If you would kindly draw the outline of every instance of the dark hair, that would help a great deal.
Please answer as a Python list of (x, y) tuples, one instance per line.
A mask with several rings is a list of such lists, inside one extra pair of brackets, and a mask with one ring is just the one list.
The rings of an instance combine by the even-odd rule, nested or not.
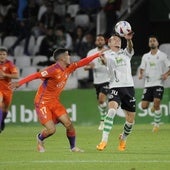
[(151, 35), (150, 34), (149, 39), (151, 38), (155, 38), (158, 42), (158, 37), (155, 35)]
[(101, 36), (105, 38), (104, 34), (97, 34), (96, 37), (97, 37)]
[(4, 52), (8, 53), (8, 49), (4, 47), (0, 47), (0, 51), (4, 51)]
[(68, 52), (68, 50), (64, 48), (60, 48), (55, 50), (54, 49), (53, 55), (53, 57), (56, 61), (60, 55), (64, 53)]

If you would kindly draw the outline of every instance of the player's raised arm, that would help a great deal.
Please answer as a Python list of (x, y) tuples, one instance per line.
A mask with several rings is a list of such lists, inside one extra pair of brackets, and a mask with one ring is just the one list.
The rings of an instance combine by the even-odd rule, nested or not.
[(13, 90), (17, 88), (26, 83), (39, 78), (41, 77), (41, 74), (38, 72), (31, 74), (27, 76), (19, 81), (15, 82), (10, 82), (9, 84), (9, 88), (13, 89)]
[(99, 57), (101, 57), (102, 56), (104, 51), (107, 51), (105, 50), (101, 50), (101, 51), (89, 56), (84, 58), (77, 62), (78, 67), (81, 67), (86, 65), (96, 58)]

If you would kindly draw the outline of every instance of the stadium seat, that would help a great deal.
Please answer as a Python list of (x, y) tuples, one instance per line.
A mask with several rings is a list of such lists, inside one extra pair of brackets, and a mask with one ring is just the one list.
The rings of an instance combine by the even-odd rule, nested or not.
[(70, 62), (75, 62), (80, 60), (81, 59), (80, 56), (76, 55), (72, 55), (70, 59), (72, 61)]
[(78, 80), (87, 79), (88, 79), (89, 75), (89, 71), (85, 71), (83, 67), (78, 68), (75, 72), (75, 74)]
[(24, 47), (21, 45), (19, 45), (15, 47), (14, 52), (14, 56), (16, 57), (25, 55), (24, 54)]
[(13, 62), (14, 64), (15, 62), (15, 60), (13, 56), (8, 56), (7, 59)]
[(165, 44), (161, 44), (159, 47), (159, 49), (168, 55), (168, 59), (170, 59), (170, 43), (163, 43)]
[(37, 66), (38, 63), (41, 62), (47, 61), (47, 57), (42, 55), (38, 55), (40, 56), (33, 56), (32, 59), (32, 64), (33, 66)]
[[(18, 88), (16, 88), (16, 91), (26, 91), (27, 89), (27, 83), (24, 84)], [(20, 81), (22, 78), (19, 78)]]
[(75, 16), (75, 25), (77, 26), (81, 26), (87, 28), (89, 27), (90, 23), (90, 19), (88, 15), (86, 14), (79, 14)]
[(30, 67), (24, 67), (21, 72), (21, 75), (19, 76), (24, 77), (30, 74), (37, 72), (38, 68), (37, 70), (37, 67), (33, 66), (28, 66)]
[(67, 81), (66, 85), (64, 89), (67, 90), (74, 89), (78, 88), (78, 80), (74, 73), (73, 74), (72, 73)]
[(26, 90), (37, 90), (37, 89), (42, 82), (42, 80), (38, 79), (36, 80), (30, 81), (27, 86), (28, 89)]
[(14, 43), (17, 39), (17, 37), (15, 36), (9, 36), (5, 37), (2, 45), (6, 47), (6, 48), (10, 48)]
[(72, 17), (74, 18), (79, 10), (79, 5), (77, 4), (70, 4), (67, 9), (67, 14), (68, 12), (71, 16)]
[(31, 36), (29, 40), (28, 51), (30, 54), (31, 55), (35, 54), (34, 53), (34, 48), (36, 44), (35, 37), (33, 36)]
[(36, 55), (37, 52), (39, 52), (39, 49), (42, 41), (45, 36), (43, 35), (42, 35), (38, 37), (35, 43), (35, 45), (33, 51), (33, 55)]
[(19, 57), (15, 57), (15, 65), (20, 68), (22, 69), (22, 68), (26, 67), (31, 66), (31, 58), (27, 56), (23, 56)]

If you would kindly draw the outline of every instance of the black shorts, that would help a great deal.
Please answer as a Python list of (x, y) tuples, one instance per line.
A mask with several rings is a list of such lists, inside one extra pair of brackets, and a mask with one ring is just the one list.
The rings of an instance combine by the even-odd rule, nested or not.
[(143, 101), (146, 101), (153, 102), (153, 99), (156, 98), (160, 99), (161, 100), (163, 96), (164, 91), (164, 87), (160, 86), (154, 86), (152, 87), (148, 87), (144, 88), (142, 98)]
[(109, 101), (115, 101), (120, 105), (122, 109), (132, 112), (135, 112), (136, 108), (136, 104), (135, 93), (134, 87), (123, 87), (119, 88), (113, 88), (109, 90), (109, 97), (108, 95)]
[(109, 82), (105, 82), (107, 83), (98, 84), (94, 84), (95, 90), (96, 88), (96, 94), (98, 100), (99, 97), (99, 93), (103, 93), (103, 94), (107, 95), (109, 91)]

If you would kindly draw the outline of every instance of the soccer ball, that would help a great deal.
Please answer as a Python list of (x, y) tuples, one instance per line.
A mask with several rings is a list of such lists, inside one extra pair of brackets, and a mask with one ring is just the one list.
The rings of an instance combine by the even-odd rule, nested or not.
[(123, 36), (129, 34), (132, 30), (130, 23), (126, 21), (119, 21), (115, 26), (114, 28), (116, 33), (118, 33), (121, 37), (125, 37)]

